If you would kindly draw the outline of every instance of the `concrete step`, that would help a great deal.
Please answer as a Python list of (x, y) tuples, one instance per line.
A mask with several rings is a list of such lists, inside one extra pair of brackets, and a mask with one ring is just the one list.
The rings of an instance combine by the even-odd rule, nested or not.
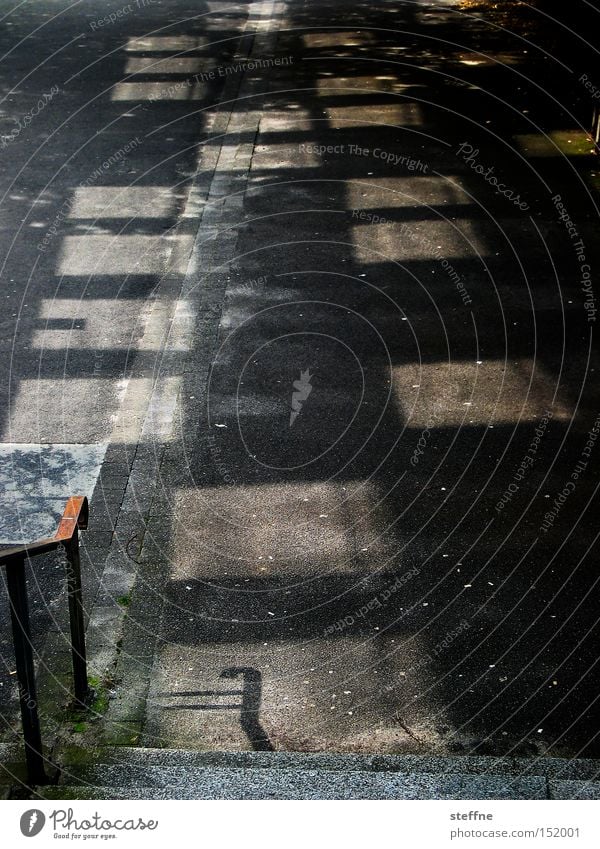
[(38, 796), (47, 799), (276, 799), (328, 800), (371, 799), (377, 800), (404, 799), (546, 799), (548, 794), (547, 781), (541, 776), (509, 777), (502, 775), (482, 775), (415, 773), (398, 773), (390, 771), (279, 769), (233, 769), (212, 767), (189, 769), (186, 776), (182, 773), (175, 784), (170, 783), (170, 775), (166, 775), (162, 786), (153, 786), (144, 781), (145, 776), (141, 770), (135, 771), (136, 783), (119, 785), (72, 785), (38, 788)]
[(600, 800), (600, 783), (589, 781), (565, 780), (563, 781), (549, 781), (549, 798), (559, 800)]
[(8, 761), (15, 760), (17, 755), (19, 751), (19, 745), (12, 743), (0, 743), (0, 764), (6, 763)]
[(408, 773), (421, 774), (503, 775), (516, 777), (537, 775), (549, 779), (587, 781), (600, 780), (600, 761), (588, 759), (571, 760), (556, 758), (517, 758), (482, 756), (363, 755), (359, 754), (279, 752), (205, 752), (188, 750), (133, 747), (115, 747), (102, 751), (97, 762), (80, 764), (71, 768), (67, 765), (63, 768), (64, 784), (73, 778), (97, 785), (139, 783), (141, 776), (152, 776), (156, 772), (163, 777), (162, 784), (169, 783), (164, 780), (164, 775), (175, 775), (182, 771), (209, 768), (232, 769), (311, 770)]
[(349, 754), (272, 752), (204, 752), (175, 749), (158, 749), (115, 747), (101, 752), (97, 761), (63, 765), (60, 785), (38, 789), (39, 797), (49, 799), (501, 799), (572, 798), (591, 799), (600, 798), (600, 762), (592, 760), (567, 760), (555, 758), (497, 758), (486, 756), (440, 757), (432, 756), (388, 756)]
[(0, 744), (0, 789), (10, 785), (22, 783), (26, 775), (26, 769), (24, 761), (24, 753), (19, 747), (13, 744)]

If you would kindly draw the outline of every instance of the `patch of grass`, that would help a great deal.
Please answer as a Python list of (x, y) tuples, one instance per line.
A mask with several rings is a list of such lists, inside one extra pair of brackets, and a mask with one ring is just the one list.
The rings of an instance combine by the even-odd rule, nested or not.
[(97, 716), (105, 713), (108, 708), (109, 700), (109, 692), (110, 682), (105, 682), (94, 676), (89, 676), (88, 680), (93, 696), (89, 706), (88, 711)]
[(106, 688), (103, 687), (95, 690), (95, 696), (90, 708), (93, 713), (99, 715), (103, 714), (107, 711), (109, 702), (108, 692)]
[(117, 600), (118, 604), (124, 607), (128, 607), (129, 606), (131, 602), (131, 598), (129, 594), (125, 595), (123, 595), (117, 598)]
[(89, 676), (88, 681), (90, 692), (90, 699), (89, 703), (85, 708), (77, 704), (72, 704), (67, 710), (67, 718), (71, 722), (73, 731), (81, 733), (87, 730), (88, 723), (98, 719), (105, 713), (108, 708), (109, 702), (109, 683), (102, 681), (95, 676)]

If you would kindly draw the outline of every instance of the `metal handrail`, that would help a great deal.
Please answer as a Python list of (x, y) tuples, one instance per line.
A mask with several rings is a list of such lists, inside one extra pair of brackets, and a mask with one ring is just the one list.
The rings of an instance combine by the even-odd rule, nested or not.
[(88, 502), (86, 497), (74, 496), (68, 499), (55, 536), (39, 540), (23, 545), (0, 550), (0, 564), (6, 567), (8, 594), (11, 612), (12, 629), (23, 731), (28, 781), (32, 784), (43, 784), (48, 782), (43, 754), (35, 677), (33, 649), (31, 638), (27, 590), (25, 576), (25, 562), (33, 557), (53, 550), (62, 545), (65, 549), (67, 564), (67, 580), (75, 701), (84, 707), (88, 693), (87, 667), (79, 549), (79, 531), (88, 528)]

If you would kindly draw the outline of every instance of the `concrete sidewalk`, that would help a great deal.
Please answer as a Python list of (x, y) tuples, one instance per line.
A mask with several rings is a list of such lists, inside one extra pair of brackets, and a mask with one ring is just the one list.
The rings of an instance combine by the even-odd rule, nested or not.
[(586, 137), (534, 82), (545, 59), (538, 51), (528, 57), (449, 5), (310, 2), (273, 5), (271, 22), (257, 39), (234, 103), (185, 286), (185, 300), (195, 319), (175, 422), (160, 461), (117, 671), (116, 695), (106, 717), (107, 741), (214, 750), (267, 750), (597, 755), (593, 705), (597, 688), (596, 615), (590, 603), (596, 582), (595, 542), (597, 394), (589, 380), (598, 356), (591, 346), (593, 322), (573, 243), (558, 203), (569, 211), (593, 267), (596, 202), (565, 149), (569, 132), (580, 149)]
[[(2, 414), (0, 425), (0, 545), (52, 535), (67, 498), (75, 492), (91, 497), (92, 527), (82, 538), (86, 604), (95, 608), (90, 635), (99, 616), (105, 634), (108, 620), (118, 622), (124, 612), (108, 583), (115, 524), (122, 511), (140, 513), (129, 481), (134, 460), (155, 455), (152, 445), (143, 446), (145, 420), (170, 417), (177, 399), (177, 360), (185, 360), (185, 351), (167, 349), (168, 331), (189, 321), (178, 299), (213, 170), (214, 125), (224, 85), (246, 21), (247, 4), (169, 2), (167, 14), (163, 3), (132, 4), (127, 14), (118, 0), (83, 6), (41, 1), (32, 14), (1, 8), (4, 24), (0, 41), (0, 82), (2, 89), (0, 243), (2, 297), (0, 379)], [(34, 649), (39, 660), (41, 710), (46, 741), (54, 739), (59, 715), (70, 695), (64, 568), (61, 557), (38, 558), (28, 572)], [(4, 740), (19, 740), (10, 616), (0, 616), (0, 715)], [(105, 671), (114, 660), (114, 632), (99, 667)], [(3, 579), (0, 583), (0, 609), (7, 611)]]

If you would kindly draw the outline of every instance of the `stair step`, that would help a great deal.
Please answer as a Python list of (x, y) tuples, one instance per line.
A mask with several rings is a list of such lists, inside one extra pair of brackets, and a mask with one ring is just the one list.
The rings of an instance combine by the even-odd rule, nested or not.
[(19, 751), (19, 747), (13, 743), (0, 743), (0, 764), (4, 764), (8, 761), (14, 761), (17, 759)]
[(600, 783), (590, 781), (564, 780), (562, 781), (549, 781), (549, 798), (559, 800), (600, 800)]
[(0, 787), (7, 785), (19, 784), (26, 781), (26, 767), (24, 761), (0, 761)]
[[(63, 770), (66, 778), (77, 777), (94, 784), (106, 784), (107, 768), (118, 768), (134, 782), (139, 783), (140, 773), (156, 768), (164, 775), (164, 770), (199, 768), (250, 769), (298, 769), (336, 771), (350, 771), (479, 775), (538, 776), (559, 780), (600, 780), (600, 761), (588, 759), (571, 760), (556, 758), (500, 758), (488, 756), (459, 756), (377, 755), (276, 752), (206, 752), (172, 749), (160, 749), (125, 747), (116, 747), (102, 752), (98, 762)], [(130, 780), (122, 780), (117, 784), (128, 784)]]
[(206, 767), (190, 769), (186, 781), (182, 778), (175, 784), (164, 783), (160, 786), (150, 786), (140, 783), (145, 776), (139, 771), (135, 772), (137, 785), (72, 785), (38, 788), (38, 794), (45, 799), (250, 799), (300, 799), (304, 800), (369, 799), (547, 799), (547, 781), (539, 776), (519, 776), (507, 779), (507, 775), (487, 775), (380, 772), (372, 771), (285, 769), (270, 770), (260, 769), (240, 769)]

